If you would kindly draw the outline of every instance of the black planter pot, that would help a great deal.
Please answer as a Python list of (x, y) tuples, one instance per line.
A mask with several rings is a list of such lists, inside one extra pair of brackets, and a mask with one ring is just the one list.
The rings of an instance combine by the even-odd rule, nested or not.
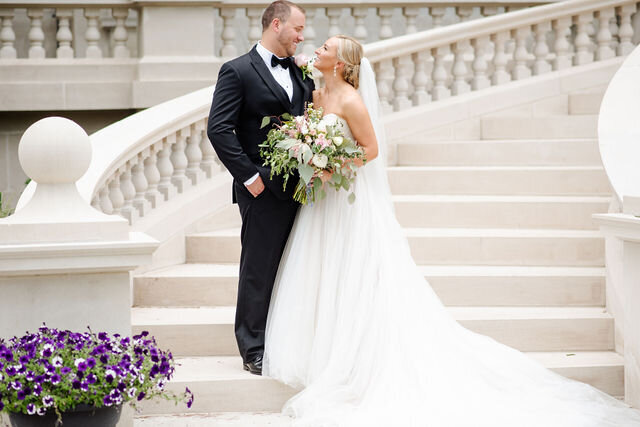
[(9, 413), (10, 422), (13, 427), (85, 427), (114, 427), (117, 423), (121, 415), (122, 405), (117, 406), (96, 408), (88, 405), (80, 404), (73, 409), (62, 413), (62, 418), (59, 422), (55, 413), (48, 413), (44, 416), (32, 415), (28, 415), (20, 413)]

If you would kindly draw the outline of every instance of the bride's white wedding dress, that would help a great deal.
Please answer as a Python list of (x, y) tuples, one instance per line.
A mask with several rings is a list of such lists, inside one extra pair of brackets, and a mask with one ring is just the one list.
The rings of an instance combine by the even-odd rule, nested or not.
[[(328, 191), (326, 199), (300, 209), (283, 255), (272, 297), (267, 324), (263, 374), (304, 389), (285, 404), (284, 413), (294, 416), (296, 425), (312, 426), (457, 427), (607, 427), (640, 426), (640, 413), (586, 384), (567, 379), (546, 369), (520, 352), (462, 327), (452, 318), (422, 275), (411, 256), (408, 244), (395, 217), (385, 172), (383, 154), (359, 169), (354, 188), (357, 200), (349, 205), (347, 191)], [(324, 120), (342, 122), (345, 133), (351, 134), (345, 120), (331, 113)]]

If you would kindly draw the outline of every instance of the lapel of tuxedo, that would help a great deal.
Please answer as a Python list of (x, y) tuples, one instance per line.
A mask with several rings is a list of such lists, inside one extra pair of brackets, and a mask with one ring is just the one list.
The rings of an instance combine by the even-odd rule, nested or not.
[(254, 68), (267, 87), (269, 88), (282, 104), (286, 111), (291, 112), (292, 105), (284, 88), (276, 81), (271, 72), (267, 67), (263, 60), (254, 47), (250, 52), (251, 62)]
[(302, 75), (302, 71), (295, 63), (292, 59), (292, 64), (290, 68), (291, 70), (290, 74), (292, 77), (292, 81), (297, 84), (298, 88), (302, 93), (302, 104), (301, 108), (304, 110), (306, 100), (309, 98), (309, 89), (307, 85), (303, 81)]

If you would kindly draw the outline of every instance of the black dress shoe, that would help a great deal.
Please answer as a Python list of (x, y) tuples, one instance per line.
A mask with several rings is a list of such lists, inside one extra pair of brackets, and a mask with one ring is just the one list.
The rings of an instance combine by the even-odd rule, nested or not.
[(262, 375), (262, 362), (263, 358), (261, 354), (251, 361), (247, 362), (244, 362), (243, 365), (244, 370), (248, 371), (253, 374), (256, 375)]

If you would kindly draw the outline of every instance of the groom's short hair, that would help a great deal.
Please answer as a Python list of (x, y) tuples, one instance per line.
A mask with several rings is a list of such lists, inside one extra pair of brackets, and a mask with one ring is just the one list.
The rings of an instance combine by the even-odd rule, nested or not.
[(265, 10), (262, 16), (262, 21), (263, 32), (268, 28), (273, 20), (277, 18), (283, 23), (287, 21), (290, 16), (291, 12), (291, 8), (294, 7), (304, 14), (305, 14), (305, 10), (300, 6), (290, 1), (284, 0), (278, 0), (271, 3)]

